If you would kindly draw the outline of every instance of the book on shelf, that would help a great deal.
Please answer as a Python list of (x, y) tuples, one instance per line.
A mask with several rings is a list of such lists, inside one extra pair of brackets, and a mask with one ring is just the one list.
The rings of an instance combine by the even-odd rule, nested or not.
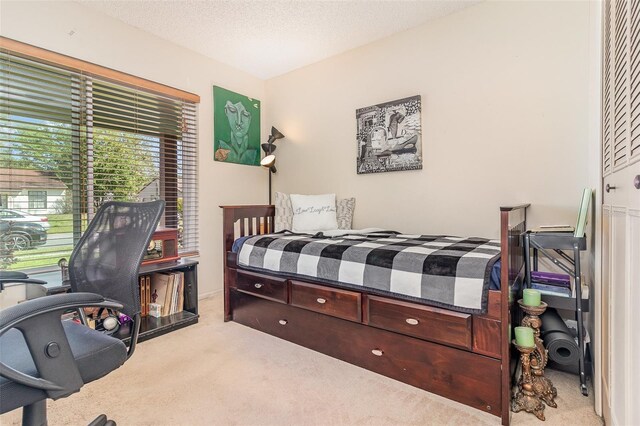
[(174, 274), (170, 273), (164, 275), (167, 275), (167, 289), (165, 293), (164, 302), (163, 300), (162, 316), (166, 316), (170, 315), (171, 311), (171, 305), (172, 295), (174, 287)]
[(140, 313), (141, 317), (145, 317), (148, 313), (147, 310), (149, 302), (147, 296), (147, 276), (140, 276), (139, 279), (140, 301)]
[(162, 317), (174, 314), (183, 311), (184, 305), (184, 272), (173, 272), (169, 273), (154, 273), (150, 279), (151, 283), (150, 288), (151, 293), (149, 297), (150, 303), (156, 303), (161, 305), (161, 315)]
[(548, 284), (532, 281), (531, 284), (531, 288), (539, 291), (543, 294), (556, 295), (566, 297), (571, 297), (572, 292), (570, 288)]
[(589, 206), (592, 196), (592, 190), (589, 188), (584, 188), (583, 192), (577, 222), (574, 235), (576, 237), (584, 237), (585, 231), (587, 221)]
[(145, 315), (148, 316), (150, 312), (149, 306), (151, 302), (151, 278), (149, 275), (145, 275), (145, 305), (144, 309), (145, 311)]
[(180, 281), (181, 283), (178, 298), (178, 312), (180, 312), (184, 310), (184, 287), (185, 283), (184, 276), (184, 272), (180, 272), (181, 279)]
[(144, 308), (145, 302), (144, 298), (145, 288), (144, 286), (145, 280), (143, 276), (139, 276), (139, 293), (141, 309), (141, 316), (144, 317)]
[(551, 272), (537, 271), (531, 271), (531, 280), (540, 283), (554, 285), (562, 287), (571, 288), (571, 277), (567, 274), (563, 274)]
[(151, 295), (150, 299), (151, 303), (156, 303), (162, 305), (161, 316), (165, 316), (164, 310), (166, 309), (164, 305), (169, 284), (169, 275), (164, 273), (153, 273), (151, 276)]
[[(540, 285), (532, 282), (531, 288), (538, 290), (543, 295), (556, 296), (570, 298), (575, 298), (576, 296), (575, 291), (571, 290), (563, 290), (557, 287)], [(588, 285), (581, 285), (581, 297), (584, 301), (589, 299), (589, 289)]]
[(174, 273), (174, 290), (172, 294), (171, 308), (171, 312), (169, 313), (173, 314), (177, 312), (177, 303), (180, 286), (180, 277), (179, 273)]
[(574, 232), (574, 227), (570, 225), (542, 225), (532, 229), (532, 232), (537, 233), (561, 233), (565, 232), (570, 233)]
[(183, 311), (184, 291), (184, 272), (176, 272), (171, 275), (173, 275), (173, 286), (172, 297), (170, 305), (170, 314), (174, 314)]

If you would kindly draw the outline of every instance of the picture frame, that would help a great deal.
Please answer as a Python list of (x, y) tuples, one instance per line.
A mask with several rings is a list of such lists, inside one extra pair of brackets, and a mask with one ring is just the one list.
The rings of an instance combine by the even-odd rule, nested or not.
[(356, 136), (358, 154), (356, 168), (358, 174), (376, 173), (394, 171), (418, 170), (422, 169), (421, 109), (421, 96), (418, 95), (361, 108), (356, 110), (357, 131)]
[(217, 86), (213, 86), (214, 120), (214, 161), (260, 166), (260, 101)]

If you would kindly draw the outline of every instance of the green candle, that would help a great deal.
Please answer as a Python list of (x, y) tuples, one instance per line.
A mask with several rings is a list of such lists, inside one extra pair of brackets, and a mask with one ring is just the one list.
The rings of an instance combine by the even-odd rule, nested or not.
[(523, 292), (523, 301), (524, 305), (529, 306), (533, 306), (535, 307), (540, 306), (541, 302), (541, 294), (538, 290), (532, 289), (524, 289)]
[(534, 333), (532, 327), (525, 327), (519, 326), (515, 328), (515, 338), (517, 346), (527, 347), (531, 347), (535, 346), (534, 343)]

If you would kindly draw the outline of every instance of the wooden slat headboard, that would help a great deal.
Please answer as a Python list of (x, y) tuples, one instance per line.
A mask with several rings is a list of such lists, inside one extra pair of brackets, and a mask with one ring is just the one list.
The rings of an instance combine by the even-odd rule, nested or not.
[(274, 227), (275, 205), (244, 205), (242, 206), (220, 206), (223, 210), (223, 235), (224, 253), (231, 251), (233, 243), (236, 239), (243, 236), (267, 234), (273, 232)]

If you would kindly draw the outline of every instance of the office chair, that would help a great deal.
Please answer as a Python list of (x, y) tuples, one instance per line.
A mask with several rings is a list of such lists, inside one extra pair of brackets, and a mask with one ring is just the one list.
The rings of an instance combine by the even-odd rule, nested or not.
[[(146, 203), (107, 202), (101, 206), (71, 254), (69, 266), (71, 293), (55, 295), (30, 300), (0, 311), (0, 415), (23, 406), (22, 425), (47, 425), (46, 398), (57, 399), (76, 393), (86, 383), (99, 379), (122, 365), (134, 352), (140, 327), (140, 303), (138, 285), (138, 276), (141, 259), (164, 210), (164, 200)], [(61, 321), (61, 315), (70, 310), (81, 310), (85, 307), (98, 307), (116, 310), (127, 315), (133, 319), (128, 350), (121, 340), (72, 321)], [(101, 414), (90, 425), (116, 425)]]

